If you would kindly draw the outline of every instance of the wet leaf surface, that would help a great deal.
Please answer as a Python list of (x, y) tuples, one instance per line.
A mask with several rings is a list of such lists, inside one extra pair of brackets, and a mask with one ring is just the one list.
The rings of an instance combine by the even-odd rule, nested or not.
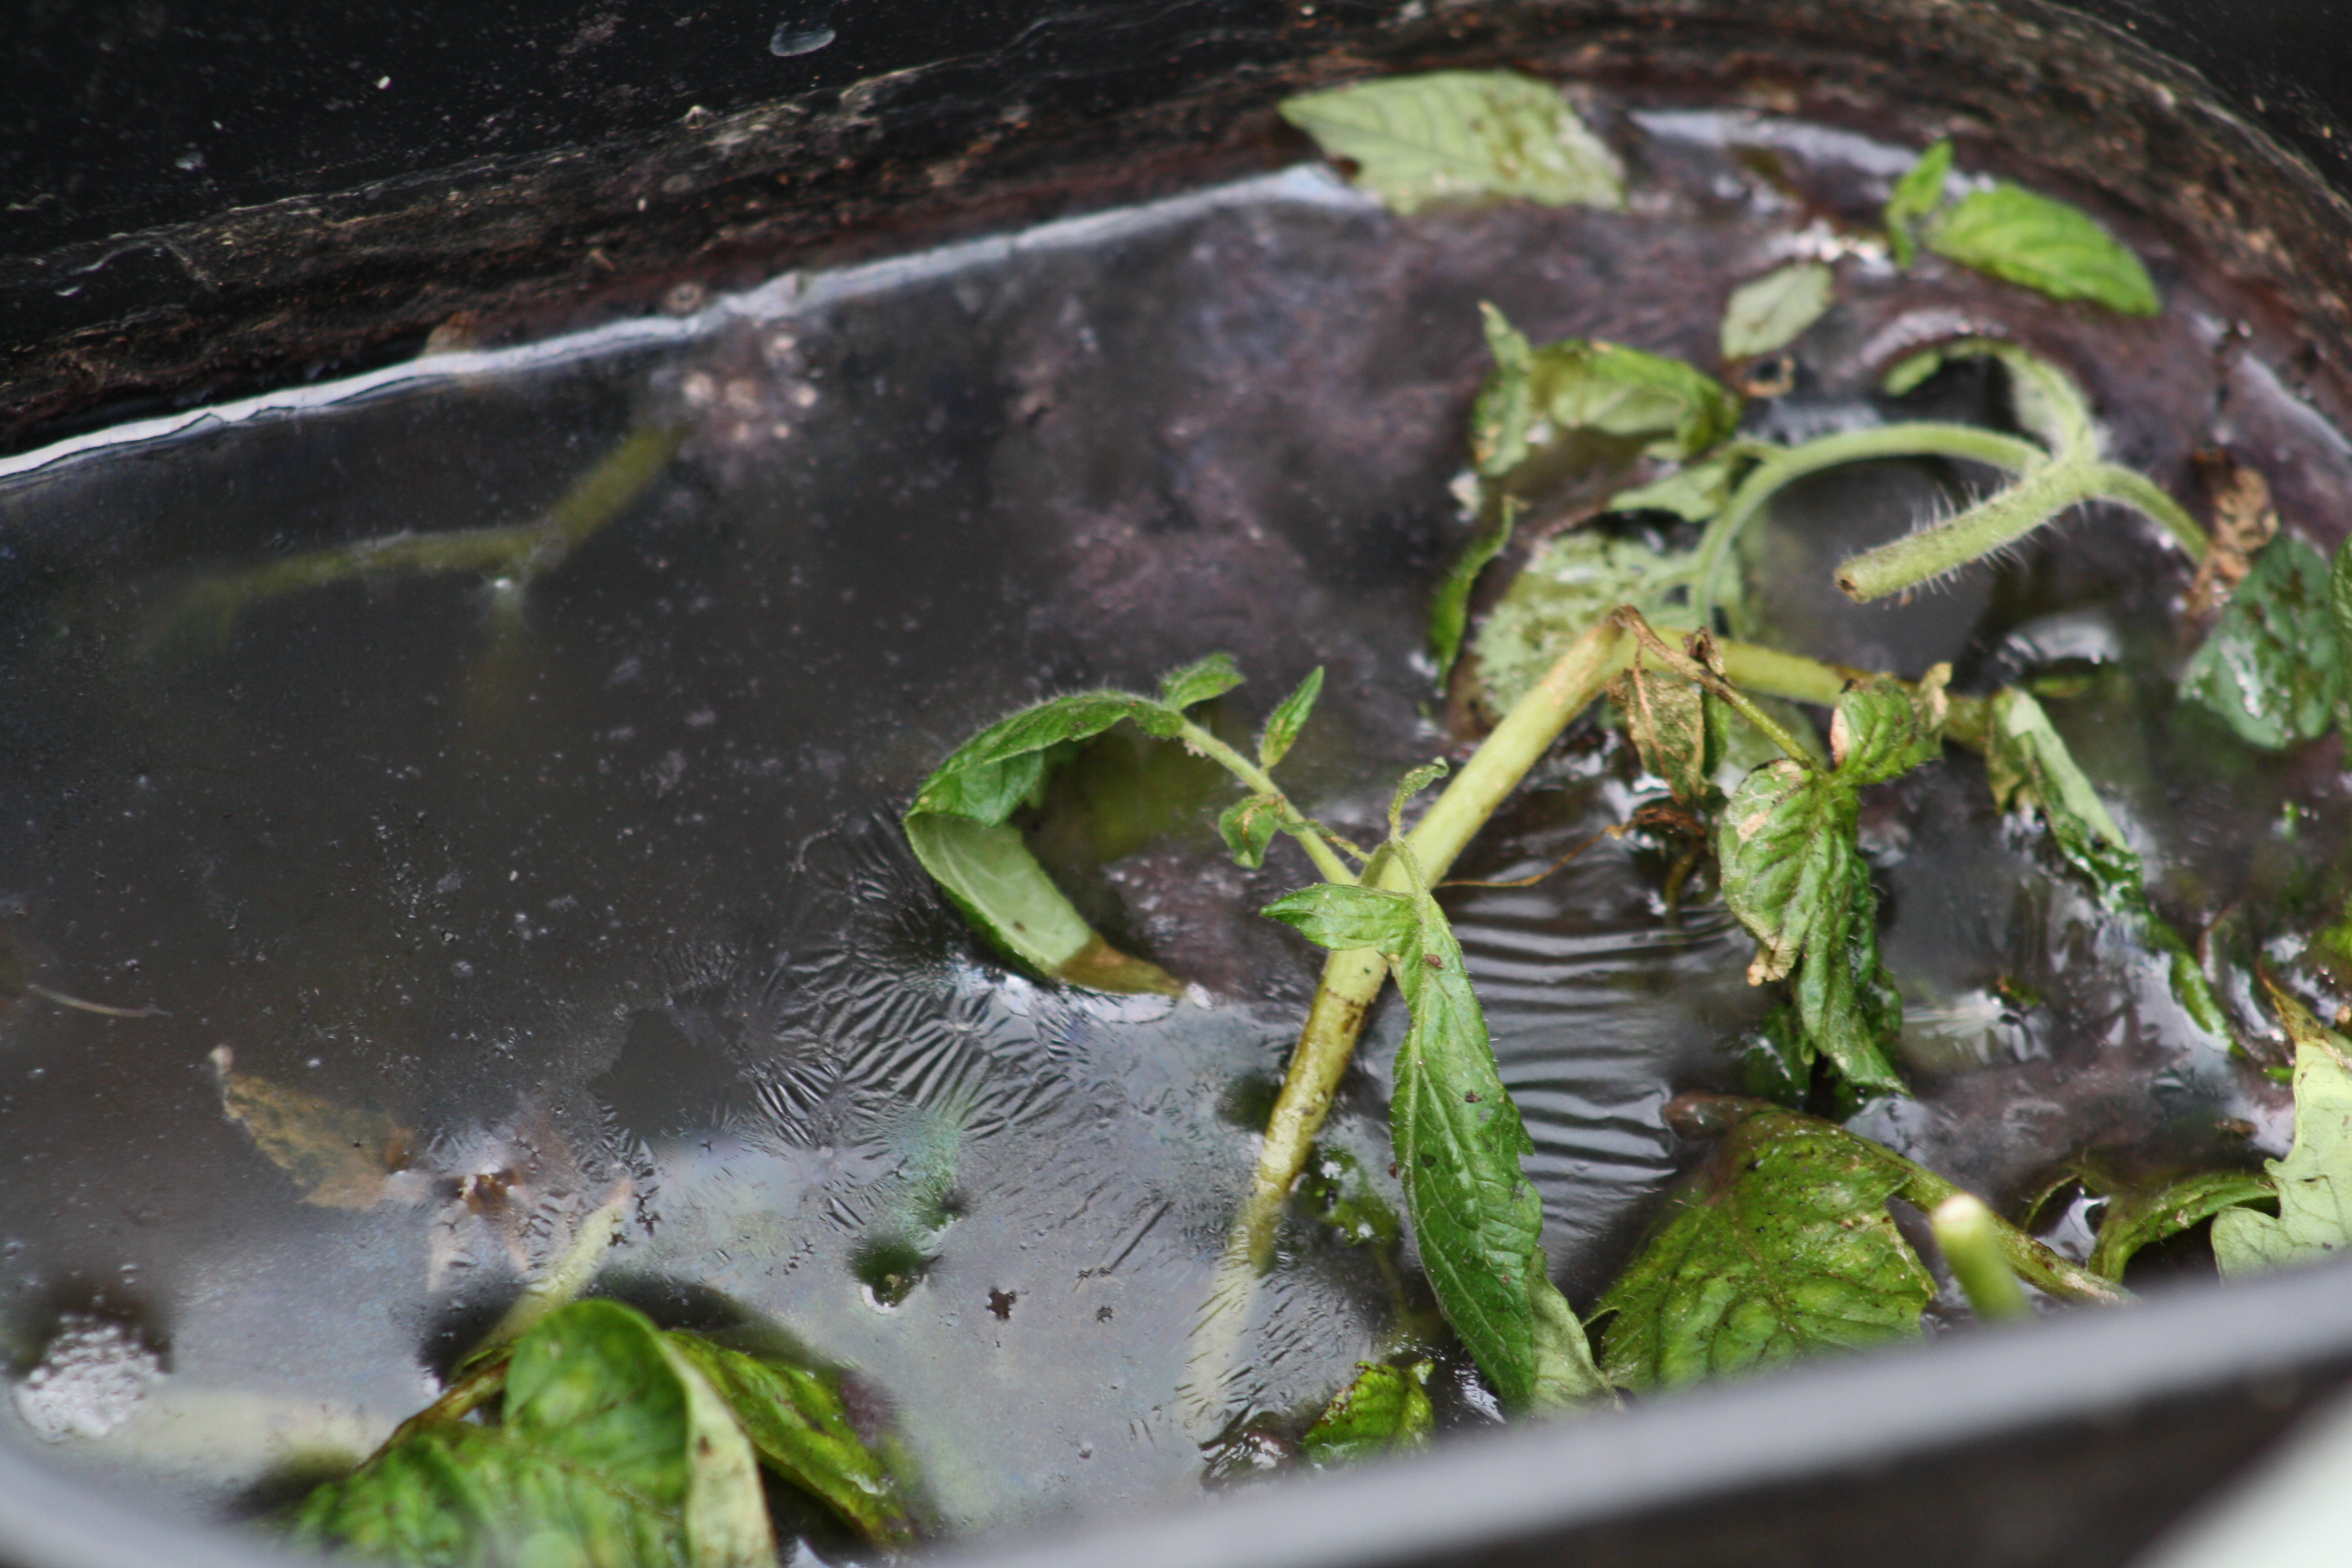
[(1924, 237), (1927, 247), (1948, 258), (2056, 299), (2089, 300), (2130, 316), (2157, 316), (2162, 306), (2154, 285), (2138, 257), (2078, 208), (2006, 183), (1971, 193), (1927, 223)]
[(2327, 562), (2311, 545), (2294, 536), (2281, 536), (2263, 548), (2182, 673), (2182, 692), (2221, 721), (2249, 744), (2278, 751), (2325, 733), (2333, 722), (2342, 681)]
[(293, 1180), (306, 1203), (331, 1208), (360, 1209), (373, 1206), (390, 1196), (389, 1179), (409, 1166), (415, 1143), (414, 1132), (381, 1111), (341, 1105), (314, 1094), (236, 1070), (232, 1047), (216, 1047), (211, 1058), (225, 1114), (244, 1128), (260, 1152)]
[(1625, 204), (1623, 174), (1615, 154), (1587, 129), (1558, 89), (1530, 78), (1506, 71), (1442, 71), (1376, 80), (1289, 99), (1279, 110), (1288, 122), (1310, 134), (1328, 154), (1357, 163), (1356, 182), (1398, 212), (1409, 214), (1426, 206), (1514, 197), (1552, 205), (1580, 205), (1617, 209)]
[(1433, 1426), (1433, 1411), (1425, 1385), (1433, 1363), (1423, 1361), (1403, 1367), (1370, 1363), (1360, 1364), (1357, 1379), (1337, 1395), (1301, 1438), (1301, 1447), (1308, 1459), (1319, 1466), (1332, 1466), (1426, 1447)]
[(2321, 1261), (2352, 1248), (2352, 1041), (2320, 1024), (2298, 1003), (2273, 984), (2267, 988), (2294, 1043), (2294, 1141), (2285, 1159), (2264, 1163), (2279, 1206), (2275, 1216), (2245, 1207), (2230, 1208), (2213, 1220), (2212, 1239), (2216, 1259), (2225, 1279)]

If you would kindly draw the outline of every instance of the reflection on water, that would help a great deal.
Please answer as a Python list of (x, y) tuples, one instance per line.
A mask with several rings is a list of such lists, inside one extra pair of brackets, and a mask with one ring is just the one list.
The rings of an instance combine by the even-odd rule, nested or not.
[[(1318, 662), (1331, 681), (1289, 771), (1318, 816), (1369, 834), (1397, 770), (1446, 746), (1416, 653), (1423, 599), (1457, 527), (1446, 487), (1483, 359), (1475, 305), (1492, 298), (1538, 339), (1591, 331), (1707, 361), (1724, 289), (1785, 254), (1820, 205), (1854, 205), (1886, 150), (1836, 132), (1780, 137), (1766, 180), (1735, 115), (1636, 121), (1657, 199), (1634, 216), (1516, 209), (1402, 223), (1309, 174), (792, 287), (503, 363), (460, 357), (286, 416), (240, 416), (0, 481), (0, 1318), (26, 1422), (208, 1510), (250, 1508), (381, 1437), (522, 1290), (619, 1229), (606, 1286), (668, 1311), (771, 1319), (902, 1427), (947, 1525), (984, 1530), (1192, 1491), (1208, 1434), (1181, 1402), (1193, 1326), (1316, 962), (1253, 908), (1307, 878), (1302, 860), (1236, 871), (1205, 825), (1103, 816), (1041, 837), (1089, 916), (1192, 984), (1183, 1000), (1105, 1001), (1005, 973), (920, 880), (890, 814), (940, 752), (1006, 707), (1078, 683), (1129, 684), (1221, 647), (1253, 677), (1211, 719), (1238, 735)], [(1975, 763), (1957, 758), (1889, 791), (1869, 812), (1921, 1100), (1867, 1124), (1954, 1176), (2006, 1195), (2073, 1149), (2244, 1121), (2278, 1143), (2278, 1098), (2193, 1037), (2153, 967), (1990, 811)], [(1612, 839), (1532, 888), (1449, 893), (1536, 1155), (1556, 1277), (1589, 1306), (1685, 1154), (1659, 1114), (1679, 1089), (1737, 1087), (1727, 1051), (1760, 1015), (1736, 928), (1711, 902), (1670, 910), (1656, 847)], [(2146, 537), (2101, 519), (1964, 603), (1856, 612), (1785, 595), (1763, 605), (1789, 641), (1832, 658), (1958, 657), (1963, 682), (2112, 648), (2105, 676), (2051, 706), (2194, 921), (2233, 904), (2313, 910), (2345, 890), (2295, 878), (2341, 839), (2333, 771), (2266, 768), (2210, 736), (2174, 741), (2165, 686), (2113, 664), (2165, 667), (2169, 563)], [(2134, 458), (2168, 478), (2200, 440), (2294, 441), (2273, 483), (2308, 518), (2352, 480), (2342, 446), (2279, 387), (2213, 355), (2218, 321), (2269, 318), (2180, 280), (2172, 313), (2108, 356), (2099, 323), (1967, 276), (1905, 281), (1860, 258), (1781, 417), (1871, 417), (1868, 349), (1942, 311), (2011, 322), (2084, 373)], [(1381, 1014), (1211, 1420), (1307, 1410), (1428, 1317), (1412, 1258), (1381, 1239), (1392, 1002)], [(683, 426), (683, 447), (534, 580), (374, 572), (178, 621), (190, 583), (360, 541), (530, 523), (635, 432)], [(1647, 798), (1621, 746), (1574, 736), (1461, 874), (1521, 877)], [(1822, 527), (1893, 530), (1955, 476), (1908, 474), (1878, 500), (1792, 496), (1758, 548), (1802, 556)], [(1109, 753), (1066, 807), (1103, 813), (1149, 764)], [(1449, 1425), (1486, 1418), (1456, 1355), (1433, 1384)], [(2097, 639), (2019, 632), (2079, 613), (2111, 616)], [(2295, 856), (2260, 853), (2286, 804), (2305, 814)]]

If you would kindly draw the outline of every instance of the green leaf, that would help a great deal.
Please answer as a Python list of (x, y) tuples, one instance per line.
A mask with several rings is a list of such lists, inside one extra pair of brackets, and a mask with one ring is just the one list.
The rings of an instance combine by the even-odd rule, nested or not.
[(1940, 205), (1953, 163), (1954, 147), (1948, 138), (1932, 144), (1906, 174), (1897, 181), (1883, 210), (1882, 220), (1898, 267), (1908, 268), (1916, 258), (1916, 243), (1911, 227)]
[(1161, 679), (1162, 701), (1168, 709), (1178, 712), (1238, 687), (1244, 680), (1230, 655), (1217, 651), (1170, 673)]
[(1817, 1053), (1792, 1004), (1779, 1005), (1742, 1040), (1739, 1057), (1742, 1088), (1748, 1095), (1792, 1109), (1801, 1107), (1809, 1096)]
[(1478, 473), (1491, 479), (1507, 475), (1541, 446), (1584, 432), (1637, 443), (1650, 456), (1680, 460), (1695, 457), (1729, 436), (1740, 417), (1740, 400), (1719, 383), (1685, 362), (1599, 340), (1566, 340), (1533, 350), (1492, 305), (1482, 305), (1488, 342), (1497, 363), (1473, 409), (1472, 447)]
[(1832, 268), (1816, 260), (1791, 263), (1737, 289), (1730, 297), (1719, 331), (1721, 353), (1727, 362), (1771, 353), (1794, 341), (1827, 311), (1832, 298), (1834, 279)]
[(1510, 544), (1521, 503), (1515, 498), (1506, 497), (1494, 506), (1491, 521), (1477, 528), (1441, 580), (1431, 603), (1429, 649), (1442, 681), (1451, 672), (1467, 629), (1469, 598), (1483, 570)]
[(2223, 1040), (2230, 1037), (2228, 1018), (2188, 942), (2154, 909), (2146, 893), (2143, 865), (2036, 700), (2024, 690), (2006, 688), (1989, 700), (1986, 759), (1988, 779), (1997, 806), (2030, 805), (2040, 809), (2060, 857), (2092, 886), (2104, 907), (2125, 920), (2146, 946), (2168, 955), (2171, 990), (2200, 1027)]
[(1402, 1222), (1393, 1209), (1374, 1187), (1360, 1162), (1345, 1149), (1318, 1145), (1310, 1155), (1300, 1181), (1301, 1207), (1313, 1218), (1335, 1229), (1349, 1243), (1393, 1247), (1402, 1237)]
[(2339, 701), (2352, 701), (2352, 549), (2339, 543), (2331, 566), (2329, 577), (2329, 605), (2337, 653)]
[(1727, 505), (1736, 480), (1749, 460), (1745, 454), (1729, 454), (1698, 460), (1653, 483), (1612, 493), (1606, 505), (1611, 511), (1660, 510), (1671, 512), (1691, 522), (1707, 523)]
[(2120, 1283), (2128, 1262), (2138, 1250), (2182, 1232), (2229, 1209), (2249, 1204), (2268, 1202), (2275, 1195), (2270, 1184), (2253, 1173), (2242, 1171), (2200, 1172), (2147, 1187), (2126, 1187), (2108, 1194), (2087, 1268), (2100, 1277)]
[(1323, 687), (1325, 670), (1319, 665), (1276, 707), (1267, 720), (1257, 744), (1260, 765), (1270, 770), (1282, 761), (1297, 740), (1311, 714)]
[(1250, 870), (1261, 868), (1271, 839), (1283, 827), (1283, 799), (1279, 795), (1260, 793), (1244, 798), (1227, 808), (1219, 816), (1216, 826), (1239, 865)]
[(1884, 782), (1940, 756), (1948, 705), (1945, 692), (1951, 672), (1948, 663), (1936, 666), (1914, 687), (1882, 676), (1853, 684), (1836, 701), (1831, 726), (1831, 753), (1840, 780), (1852, 787)]
[(1426, 1447), (1433, 1426), (1433, 1410), (1424, 1384), (1433, 1364), (1424, 1359), (1406, 1368), (1360, 1362), (1357, 1379), (1335, 1397), (1300, 1440), (1306, 1457), (1318, 1466), (1328, 1467)]
[(1614, 153), (1585, 127), (1556, 87), (1506, 71), (1443, 71), (1381, 79), (1292, 98), (1279, 106), (1283, 119), (1313, 137), (1327, 154), (1358, 163), (1357, 184), (1400, 213), (1410, 214), (1427, 205), (1519, 197), (1549, 205), (1583, 205), (1615, 209), (1624, 206), (1623, 174)]
[(1034, 858), (1019, 831), (1008, 825), (985, 826), (965, 817), (919, 810), (908, 813), (903, 826), (919, 861), (977, 931), (1010, 957), (1048, 977), (1097, 990), (1179, 995), (1181, 984), (1155, 965), (1118, 952), (1094, 932)]
[(1529, 1263), (1529, 1294), (1534, 1330), (1534, 1371), (1529, 1409), (1537, 1415), (1616, 1403), (1615, 1392), (1595, 1363), (1585, 1330), (1571, 1307), (1546, 1275), (1544, 1258), (1539, 1249)]
[(1446, 776), (1450, 770), (1449, 763), (1441, 758), (1413, 767), (1402, 776), (1392, 795), (1388, 816), (1393, 828), (1400, 824), (1403, 812), (1412, 800), (1438, 780)]
[(751, 1446), (709, 1381), (642, 1315), (611, 1301), (584, 1301), (551, 1313), (517, 1342), (507, 1374), (501, 1425), (492, 1427), (433, 1419), (407, 1428), (352, 1475), (312, 1491), (295, 1517), (294, 1534), (299, 1545), (416, 1564), (592, 1563), (616, 1568), (772, 1568), (776, 1550)]
[(982, 731), (950, 754), (919, 789), (912, 811), (961, 816), (987, 826), (1003, 822), (1029, 797), (1043, 777), (1046, 752), (1058, 744), (1088, 739), (1156, 704), (1121, 691), (1089, 691), (1066, 695), (1021, 710)]
[(1373, 950), (1391, 955), (1402, 953), (1412, 942), (1418, 922), (1411, 895), (1379, 889), (1323, 883), (1288, 894), (1260, 909), (1261, 915), (1284, 922), (1318, 945), (1336, 951)]
[(1974, 191), (1928, 222), (1924, 237), (1927, 247), (1953, 260), (2059, 300), (2087, 300), (2127, 315), (2153, 317), (2162, 309), (2155, 286), (2137, 256), (2078, 208), (2003, 182), (1988, 190)]
[(1665, 781), (1675, 800), (1690, 805), (1705, 799), (1711, 790), (1712, 764), (1704, 694), (1700, 688), (1637, 657), (1627, 671), (1610, 684), (1609, 696), (1624, 719), (1645, 771)]
[(1909, 1167), (1891, 1152), (1826, 1123), (1780, 1110), (1751, 1113), (1727, 1134), (1632, 1265), (1605, 1295), (1595, 1316), (1607, 1319), (1602, 1365), (1612, 1383), (1638, 1392), (1735, 1374), (1827, 1352), (1917, 1337), (1921, 1311), (1935, 1293), (1935, 1281), (1895, 1229), (1885, 1204), (1909, 1179)]
[(2213, 626), (2183, 671), (2182, 690), (2252, 745), (2276, 751), (2325, 733), (2332, 722), (2343, 683), (2329, 565), (2310, 544), (2282, 533), (2260, 552)]
[(1622, 604), (1631, 604), (1664, 635), (1696, 629), (1687, 605), (1669, 603), (1691, 583), (1695, 555), (1657, 552), (1633, 539), (1616, 539), (1590, 527), (1560, 534), (1530, 557), (1483, 624), (1476, 637), (1477, 675), (1483, 703), (1495, 713), (1507, 712), (1547, 671), (1567, 647)]
[(2294, 1044), (2294, 1140), (2285, 1160), (2264, 1162), (2280, 1212), (2274, 1216), (2242, 1207), (2227, 1210), (2213, 1220), (2212, 1245), (2222, 1276), (2232, 1278), (2319, 1261), (2352, 1247), (2352, 1041), (2321, 1025), (2302, 1005), (2275, 984), (2265, 985)]
[(1717, 820), (1716, 844), (1725, 901), (1759, 944), (1748, 975), (1753, 984), (1795, 973), (1794, 997), (1807, 1036), (1857, 1088), (1901, 1091), (1902, 1085), (1884, 1053), (1900, 1029), (1901, 1005), (1879, 958), (1875, 932), (1876, 896), (1858, 845), (1858, 806), (1854, 786), (1841, 773), (1824, 774), (1784, 759), (1757, 769), (1743, 781)]
[(667, 1345), (698, 1371), (730, 1410), (761, 1461), (777, 1475), (822, 1501), (872, 1544), (895, 1551), (913, 1543), (914, 1531), (900, 1483), (853, 1427), (835, 1384), (810, 1369), (756, 1358), (687, 1333), (667, 1334)]

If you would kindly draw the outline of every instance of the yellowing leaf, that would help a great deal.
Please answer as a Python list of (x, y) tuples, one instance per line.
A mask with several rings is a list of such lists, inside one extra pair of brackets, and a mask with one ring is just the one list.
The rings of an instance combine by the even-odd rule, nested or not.
[(1357, 183), (1402, 214), (1431, 205), (1517, 197), (1552, 205), (1577, 204), (1614, 209), (1624, 205), (1623, 174), (1614, 153), (1585, 127), (1556, 87), (1508, 71), (1443, 71), (1381, 79), (1293, 98), (1280, 105), (1285, 120), (1312, 136), (1327, 153), (1358, 164)]

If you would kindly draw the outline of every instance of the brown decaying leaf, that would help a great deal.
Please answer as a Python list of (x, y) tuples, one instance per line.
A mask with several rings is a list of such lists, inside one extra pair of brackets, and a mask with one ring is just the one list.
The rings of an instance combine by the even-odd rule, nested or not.
[(2277, 533), (2280, 522), (2267, 482), (2261, 472), (2216, 447), (2199, 451), (2193, 459), (2211, 501), (2210, 544), (2191, 584), (2186, 608), (2191, 620), (2201, 620), (2216, 612), (2250, 571), (2252, 557)]
[(342, 1106), (305, 1091), (235, 1071), (233, 1049), (224, 1045), (211, 1054), (226, 1114), (244, 1128), (261, 1152), (292, 1177), (307, 1203), (334, 1208), (362, 1209), (384, 1200), (390, 1176), (407, 1168), (415, 1144), (412, 1131), (382, 1112)]

